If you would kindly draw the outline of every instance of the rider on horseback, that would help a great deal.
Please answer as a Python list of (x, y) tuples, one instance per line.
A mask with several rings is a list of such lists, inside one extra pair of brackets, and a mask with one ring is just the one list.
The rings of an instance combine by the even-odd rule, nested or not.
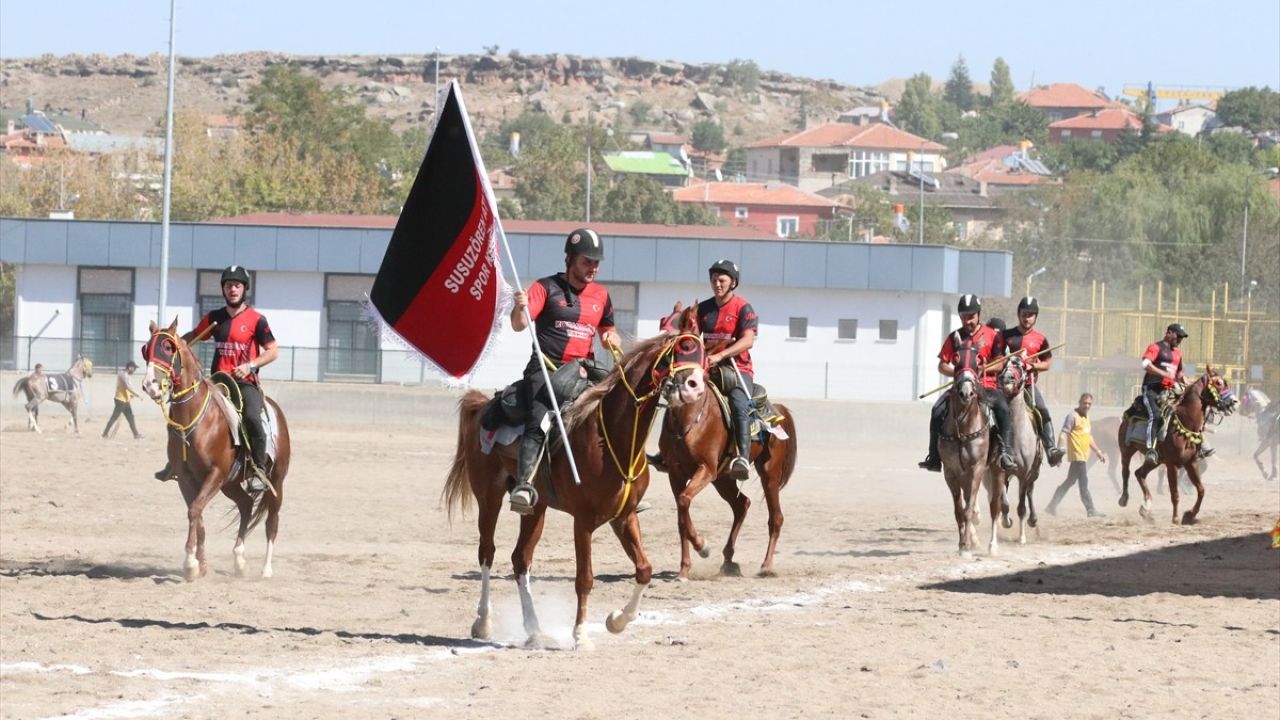
[(566, 271), (536, 280), (527, 291), (516, 290), (510, 320), (513, 330), (520, 332), (528, 328), (528, 319), (533, 321), (542, 355), (534, 353), (525, 369), (523, 379), (517, 383), (520, 404), (528, 412), (518, 458), (517, 483), (510, 494), (510, 509), (522, 515), (532, 513), (537, 500), (532, 478), (547, 434), (542, 424), (550, 411), (550, 400), (541, 367), (545, 361), (551, 371), (569, 362), (581, 359), (593, 359), (593, 342), (598, 331), (602, 343), (607, 347), (620, 348), (620, 339), (614, 327), (613, 308), (607, 288), (594, 282), (604, 253), (602, 240), (594, 230), (584, 228), (570, 232), (564, 244)]
[(1056, 445), (1053, 426), (1049, 412), (1036, 383), (1039, 373), (1050, 370), (1052, 355), (1049, 340), (1039, 331), (1034, 329), (1039, 313), (1038, 301), (1033, 295), (1021, 298), (1018, 307), (1018, 325), (1001, 333), (995, 356), (1010, 355), (1020, 352), (1025, 354), (1026, 388), (1032, 394), (1040, 422), (1040, 437), (1046, 452), (1049, 465), (1056, 468), (1061, 462), (1065, 452)]
[[(719, 385), (731, 405), (736, 454), (729, 466), (729, 476), (738, 481), (744, 481), (749, 477), (751, 444), (750, 427), (751, 400), (755, 388), (753, 363), (749, 352), (755, 341), (758, 327), (758, 317), (751, 304), (735, 292), (740, 280), (739, 268), (735, 262), (722, 258), (708, 269), (713, 297), (699, 304), (696, 312), (706, 348), (720, 346), (718, 350), (709, 353), (706, 358), (708, 368), (719, 368), (716, 373), (728, 381)], [(662, 457), (658, 454), (648, 456), (649, 464), (661, 472), (666, 470)]]
[(1185, 382), (1181, 353), (1179, 346), (1188, 333), (1180, 323), (1173, 323), (1168, 326), (1163, 340), (1150, 344), (1142, 356), (1142, 366), (1145, 371), (1142, 383), (1144, 392), (1141, 397), (1147, 411), (1146, 430), (1146, 461), (1153, 464), (1159, 461), (1159, 454), (1156, 447), (1156, 424), (1161, 416), (1161, 410), (1168, 402), (1169, 396), (1177, 385)]
[[(239, 388), (242, 401), (242, 416), (247, 432), (252, 457), (251, 474), (247, 489), (254, 494), (265, 490), (268, 483), (265, 467), (267, 439), (263, 422), (264, 403), (258, 376), (259, 369), (278, 358), (277, 343), (265, 317), (244, 301), (251, 283), (249, 273), (243, 266), (231, 265), (222, 272), (220, 282), (225, 306), (205, 314), (195, 328), (181, 337), (187, 343), (207, 332), (210, 325), (216, 323), (212, 333), (215, 349), (210, 372), (223, 372), (232, 376)], [(167, 467), (155, 476), (163, 481), (169, 479), (171, 468)]]
[[(1006, 397), (995, 388), (995, 376), (991, 370), (985, 369), (998, 342), (997, 332), (980, 323), (981, 301), (976, 295), (966, 294), (959, 301), (957, 309), (963, 325), (947, 337), (939, 354), (938, 372), (946, 376), (955, 377), (963, 370), (970, 370), (980, 378), (982, 399), (994, 412), (996, 428), (1000, 439), (1000, 452), (998, 460), (1000, 467), (1007, 470), (1015, 468), (1015, 462), (1007, 449), (1013, 447), (1010, 412)], [(931, 413), (929, 449), (927, 458), (918, 464), (921, 468), (938, 473), (943, 469), (937, 444), (952, 391), (947, 390), (936, 402)]]

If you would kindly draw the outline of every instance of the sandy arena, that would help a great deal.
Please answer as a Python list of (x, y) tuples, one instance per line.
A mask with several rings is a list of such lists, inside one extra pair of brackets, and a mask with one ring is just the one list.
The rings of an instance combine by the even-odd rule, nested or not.
[[(675, 509), (665, 475), (655, 474), (640, 523), (656, 575), (638, 619), (623, 635), (609, 635), (602, 620), (630, 596), (632, 567), (607, 527), (595, 534), (595, 584), (589, 615), (595, 652), (525, 650), (509, 557), (518, 519), (506, 511), (500, 523), (495, 603), (498, 643), (478, 643), (468, 637), (479, 593), (474, 516), (448, 521), (439, 496), (455, 440), (454, 395), (432, 389), (269, 383), (293, 424), (294, 457), (271, 581), (258, 578), (264, 546), (261, 528), (249, 539), (249, 579), (233, 577), (230, 502), (221, 497), (208, 513), (210, 574), (192, 584), (180, 581), (187, 516), (177, 486), (150, 477), (163, 462), (163, 419), (151, 402), (134, 402), (146, 440), (100, 439), (115, 378), (105, 369), (91, 383), (92, 414), (78, 439), (63, 426), (68, 414), (56, 404), (42, 406), (43, 435), (32, 434), (9, 391), (18, 375), (5, 373), (0, 456), (0, 714), (5, 718), (447, 717), (452, 718), (797, 718), (1061, 717), (1080, 718), (1266, 718), (1280, 713), (1280, 552), (1267, 547), (1280, 507), (1280, 485), (1263, 481), (1241, 448), (1252, 451), (1253, 426), (1231, 417), (1218, 430), (1201, 525), (1172, 526), (1168, 494), (1155, 496), (1156, 523), (1140, 521), (1135, 504), (1121, 510), (1104, 467), (1091, 471), (1093, 495), (1107, 517), (1088, 521), (1074, 490), (1054, 518), (1042, 512), (1065, 469), (1047, 469), (1035, 491), (1042, 519), (1024, 547), (1003, 530), (1000, 558), (987, 557), (985, 511), (977, 560), (961, 561), (943, 477), (914, 469), (925, 447), (927, 406), (794, 401), (801, 450), (795, 475), (782, 497), (786, 517), (773, 578), (755, 577), (765, 546), (765, 514), (756, 479), (747, 484), (754, 503), (737, 550), (744, 577), (719, 576), (719, 551), (728, 529), (729, 508), (709, 489), (694, 503), (694, 518), (717, 549), (709, 560), (695, 559), (694, 580), (678, 584)], [(565, 648), (571, 647), (574, 559), (569, 516), (552, 511), (533, 568), (542, 626)]]

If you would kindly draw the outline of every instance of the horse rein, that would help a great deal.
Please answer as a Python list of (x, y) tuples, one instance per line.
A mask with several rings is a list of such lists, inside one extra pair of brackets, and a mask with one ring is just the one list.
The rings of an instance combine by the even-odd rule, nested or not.
[(171, 341), (174, 347), (173, 362), (159, 361), (149, 358), (148, 363), (160, 373), (164, 375), (169, 388), (167, 402), (158, 398), (152, 398), (160, 408), (168, 426), (182, 441), (185, 462), (190, 436), (206, 415), (213, 393), (206, 389), (201, 407), (192, 421), (185, 425), (174, 420), (170, 415), (169, 406), (180, 405), (195, 399), (195, 391), (204, 384), (204, 374), (200, 370), (191, 386), (183, 387), (176, 381), (181, 377), (182, 361), (177, 336), (166, 330), (155, 333), (155, 338), (165, 338)]

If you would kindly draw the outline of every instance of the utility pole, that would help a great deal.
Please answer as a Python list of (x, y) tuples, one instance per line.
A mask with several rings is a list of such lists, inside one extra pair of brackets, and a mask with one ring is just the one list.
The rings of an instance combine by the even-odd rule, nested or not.
[(176, 19), (176, 0), (170, 0), (169, 54), (163, 185), (162, 231), (159, 292), (157, 312), (157, 324), (164, 327), (167, 310), (167, 294), (170, 242), (170, 221), (173, 150), (173, 126), (176, 54), (175, 43)]
[(592, 171), (591, 152), (591, 113), (588, 109), (586, 128), (586, 195), (585, 222), (590, 224), (591, 216)]

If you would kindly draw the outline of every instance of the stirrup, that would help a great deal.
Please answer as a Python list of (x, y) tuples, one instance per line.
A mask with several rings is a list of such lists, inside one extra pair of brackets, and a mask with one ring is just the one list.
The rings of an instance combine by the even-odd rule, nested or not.
[(1159, 460), (1159, 454), (1156, 448), (1151, 448), (1146, 451), (1145, 455), (1145, 459), (1147, 463), (1152, 464), (1158, 464)]
[(1057, 467), (1060, 465), (1065, 453), (1061, 448), (1053, 447), (1047, 451), (1048, 463), (1050, 467)]
[(246, 483), (246, 490), (251, 494), (258, 494), (268, 489), (269, 485), (269, 480), (265, 471), (255, 463), (251, 461), (250, 470)]
[(534, 509), (538, 502), (538, 494), (535, 488), (531, 484), (525, 483), (520, 483), (510, 492), (510, 498), (509, 509), (514, 512), (521, 515), (528, 515), (533, 513)]
[(1216, 448), (1205, 448), (1202, 444), (1198, 453), (1198, 459), (1206, 459), (1212, 456), (1216, 452)]
[(737, 456), (731, 462), (729, 468), (729, 476), (735, 480), (740, 482), (749, 479), (750, 466), (747, 460), (741, 456)]
[(653, 454), (646, 454), (646, 459), (649, 466), (654, 470), (665, 473), (669, 471), (668, 470), (660, 452)]
[(932, 472), (941, 472), (942, 468), (941, 459), (933, 455), (928, 455), (925, 460), (918, 463), (919, 468)]
[(1016, 462), (1010, 454), (1006, 452), (1002, 452), (998, 458), (998, 464), (1000, 468), (1007, 471), (1015, 469), (1017, 466)]
[(169, 472), (169, 467), (167, 466), (154, 473), (154, 477), (161, 482), (167, 482), (175, 477)]

